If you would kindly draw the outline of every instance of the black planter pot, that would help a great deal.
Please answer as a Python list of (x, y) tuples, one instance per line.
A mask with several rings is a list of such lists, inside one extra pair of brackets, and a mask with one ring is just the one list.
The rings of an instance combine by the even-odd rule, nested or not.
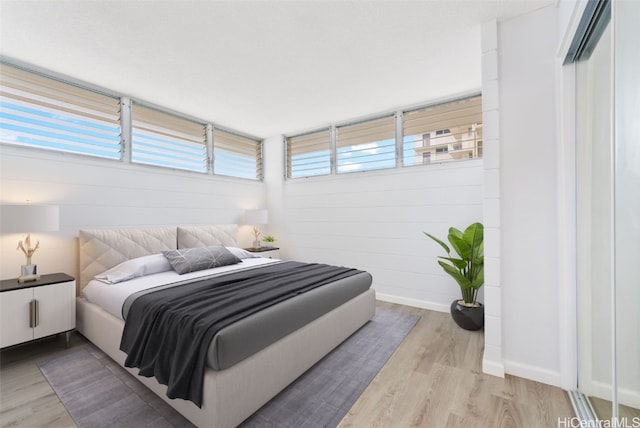
[(474, 307), (466, 306), (462, 304), (463, 300), (456, 300), (452, 302), (450, 309), (451, 315), (458, 326), (466, 330), (474, 331), (482, 329), (484, 325), (484, 306), (480, 303), (477, 304), (480, 306)]

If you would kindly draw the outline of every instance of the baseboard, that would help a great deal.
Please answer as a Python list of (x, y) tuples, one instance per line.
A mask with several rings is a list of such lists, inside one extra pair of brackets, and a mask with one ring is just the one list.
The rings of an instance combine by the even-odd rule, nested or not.
[(560, 372), (529, 365), (507, 360), (503, 361), (505, 373), (527, 379), (562, 388), (562, 376)]
[(483, 373), (502, 378), (504, 378), (505, 374), (504, 364), (495, 361), (491, 361), (483, 358), (482, 367)]
[(407, 298), (376, 292), (376, 299), (381, 300), (387, 302), (399, 304), (425, 309), (446, 313), (450, 312), (450, 305), (435, 303), (421, 300), (417, 299)]

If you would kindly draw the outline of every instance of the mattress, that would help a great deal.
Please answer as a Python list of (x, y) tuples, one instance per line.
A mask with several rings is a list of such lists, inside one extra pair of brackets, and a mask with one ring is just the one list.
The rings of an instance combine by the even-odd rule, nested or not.
[(248, 259), (242, 259), (241, 263), (205, 270), (187, 273), (181, 275), (171, 270), (150, 275), (137, 277), (130, 280), (113, 284), (109, 284), (96, 280), (91, 280), (83, 290), (82, 293), (88, 301), (99, 306), (119, 319), (124, 320), (123, 310), (123, 306), (127, 298), (132, 294), (152, 288), (164, 285), (222, 274), (243, 269), (248, 269), (260, 266), (280, 262), (276, 259), (258, 258), (250, 258)]
[[(372, 281), (370, 273), (362, 272), (356, 275), (342, 279), (307, 292), (256, 313), (220, 330), (209, 345), (206, 365), (215, 370), (222, 370), (230, 367), (369, 289)], [(85, 287), (83, 293), (87, 300), (99, 306), (116, 317), (124, 320), (123, 309), (125, 302), (129, 296), (147, 289), (169, 284), (185, 282), (214, 275), (222, 275), (242, 269), (251, 269), (280, 261), (271, 259), (255, 258), (245, 259), (239, 264), (180, 275), (172, 271), (163, 272), (133, 279), (115, 284), (107, 284), (94, 280)]]

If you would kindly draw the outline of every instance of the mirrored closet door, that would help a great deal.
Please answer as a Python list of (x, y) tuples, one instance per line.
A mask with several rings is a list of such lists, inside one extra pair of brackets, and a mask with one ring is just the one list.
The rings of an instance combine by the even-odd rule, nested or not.
[(640, 418), (640, 81), (640, 2), (632, 0), (589, 2), (601, 6), (601, 10), (594, 12), (583, 43), (584, 50), (576, 59), (576, 84), (577, 286), (578, 388), (588, 399), (586, 407), (593, 412), (592, 418), (631, 425)]

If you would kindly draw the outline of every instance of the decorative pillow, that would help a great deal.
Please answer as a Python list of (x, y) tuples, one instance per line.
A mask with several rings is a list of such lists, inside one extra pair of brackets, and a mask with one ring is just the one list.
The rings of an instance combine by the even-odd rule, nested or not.
[(94, 277), (95, 279), (108, 284), (113, 284), (125, 281), (134, 278), (167, 271), (170, 271), (172, 268), (168, 260), (161, 253), (132, 259), (126, 261)]
[(260, 258), (260, 256), (254, 253), (248, 251), (241, 248), (235, 247), (226, 247), (231, 253), (240, 259), (256, 258)]
[(162, 253), (170, 263), (172, 268), (179, 274), (198, 271), (222, 266), (240, 263), (240, 259), (231, 253), (228, 249), (221, 245), (213, 245), (215, 246), (200, 247), (165, 251)]

